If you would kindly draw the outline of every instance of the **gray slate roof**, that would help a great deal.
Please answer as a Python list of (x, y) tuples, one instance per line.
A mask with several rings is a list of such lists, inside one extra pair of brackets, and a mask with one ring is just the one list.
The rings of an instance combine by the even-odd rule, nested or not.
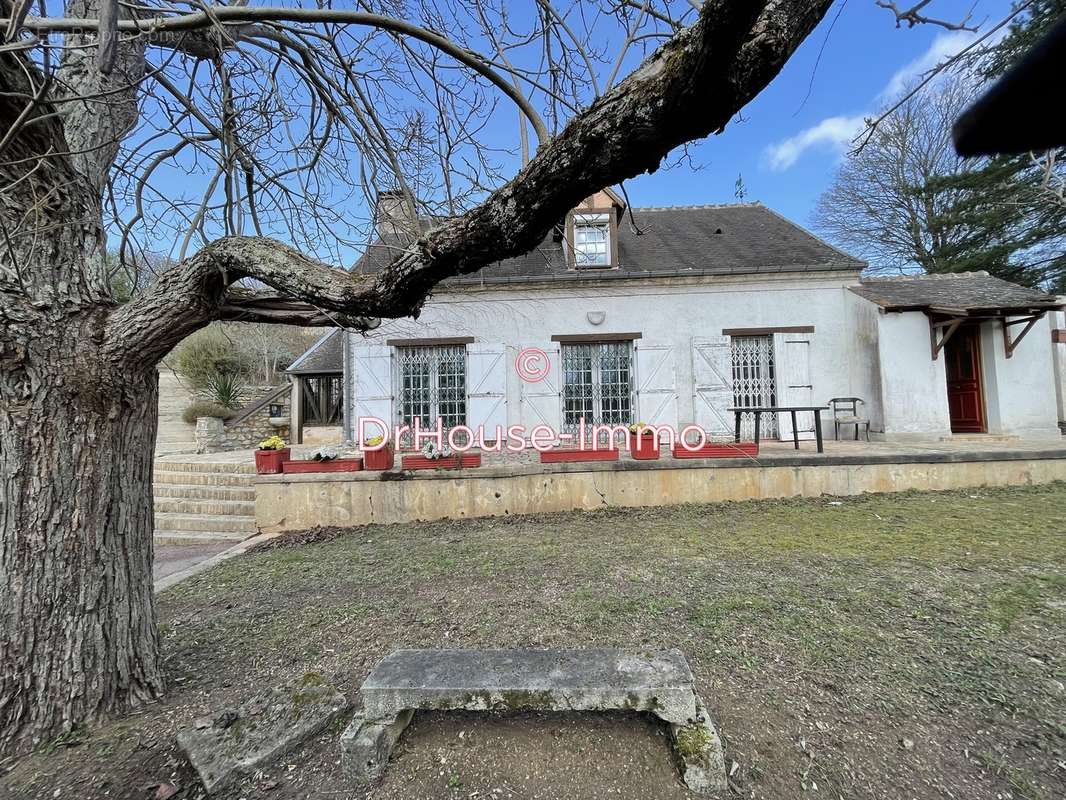
[[(749, 274), (803, 271), (861, 270), (865, 263), (834, 248), (782, 216), (760, 204), (633, 208), (632, 214), (640, 234), (635, 233), (627, 210), (618, 226), (619, 269), (568, 269), (562, 246), (549, 235), (538, 248), (527, 254), (490, 265), (473, 275), (447, 281), (452, 284), (506, 283), (551, 280), (603, 280), (652, 276)], [(362, 272), (380, 271), (404, 244), (401, 237), (390, 236), (371, 245), (353, 269)]]
[(851, 291), (887, 310), (901, 311), (910, 310), (927, 310), (964, 315), (982, 311), (996, 311), (1058, 308), (1062, 305), (1055, 296), (1025, 287), (991, 276), (986, 272), (977, 272), (921, 275), (862, 279), (860, 285), (851, 287)]
[(343, 339), (340, 329), (336, 329), (326, 334), (293, 363), (287, 371), (291, 374), (330, 373), (343, 373)]

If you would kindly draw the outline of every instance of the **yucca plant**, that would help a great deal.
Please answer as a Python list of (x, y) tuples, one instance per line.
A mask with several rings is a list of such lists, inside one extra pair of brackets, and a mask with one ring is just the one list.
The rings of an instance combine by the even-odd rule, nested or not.
[(242, 379), (237, 373), (229, 372), (217, 372), (209, 377), (205, 388), (212, 401), (226, 408), (237, 409), (241, 407), (241, 396), (245, 388)]

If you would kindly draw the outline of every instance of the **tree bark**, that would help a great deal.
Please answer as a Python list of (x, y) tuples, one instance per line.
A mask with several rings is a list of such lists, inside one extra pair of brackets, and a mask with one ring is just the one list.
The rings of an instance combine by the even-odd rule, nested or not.
[(131, 372), (111, 365), (98, 354), (105, 310), (97, 309), (36, 319), (33, 325), (5, 338), (5, 348), (23, 353), (18, 365), (7, 363), (0, 375), (0, 587), (0, 752), (24, 752), (81, 723), (125, 711), (163, 692), (153, 593), (152, 461), (156, 428), (156, 374), (153, 367)]
[[(87, 145), (106, 134), (115, 140), (128, 125), (129, 113), (104, 115), (73, 103), (66, 113), (79, 132), (69, 137), (47, 101), (32, 110), (36, 119), (7, 144), (0, 169), (0, 411), (0, 754), (25, 752), (80, 724), (126, 711), (163, 692), (153, 592), (152, 462), (156, 427), (157, 389), (154, 363), (132, 363), (110, 355), (105, 329), (113, 308), (102, 263), (101, 168), (106, 172), (116, 144), (94, 149)], [(0, 135), (41, 87), (40, 75), (8, 53), (0, 56)], [(95, 80), (92, 68), (73, 55), (66, 89)], [(75, 158), (40, 156), (72, 149), (89, 151)], [(81, 126), (92, 112), (96, 122)]]

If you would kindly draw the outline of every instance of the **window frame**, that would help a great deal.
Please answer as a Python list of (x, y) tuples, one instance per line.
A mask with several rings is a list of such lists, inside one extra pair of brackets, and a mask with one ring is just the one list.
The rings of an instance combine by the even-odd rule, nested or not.
[[(453, 428), (468, 425), (468, 357), (466, 344), (419, 344), (394, 345), (395, 385), (395, 413), (398, 424), (413, 425), (415, 416), (424, 421), (425, 429), (435, 429), (436, 420), (440, 417), (445, 435)], [(411, 351), (422, 351), (425, 355), (427, 368), (423, 373), (405, 372), (414, 361), (410, 357)], [(462, 370), (445, 371), (441, 368), (456, 363)], [(424, 380), (424, 385), (412, 386), (416, 379)], [(425, 407), (425, 413), (415, 413), (416, 407)], [(458, 382), (454, 386), (447, 383), (457, 378)], [(411, 396), (412, 391), (426, 396)], [(447, 406), (455, 406), (450, 411)]]
[[(600, 270), (617, 268), (617, 228), (614, 210), (609, 208), (583, 208), (570, 213), (567, 222), (567, 248), (569, 252), (569, 266), (575, 270)], [(579, 228), (598, 227), (603, 229), (605, 239), (602, 244), (605, 262), (589, 262), (579, 258), (579, 253), (585, 252), (578, 244)]]
[[(636, 420), (636, 363), (633, 338), (584, 341), (560, 341), (560, 376), (561, 426), (563, 432), (576, 433), (579, 428), (581, 417), (585, 417), (586, 432), (594, 425), (632, 425)], [(580, 370), (588, 376), (588, 382), (577, 383), (568, 379), (569, 375), (577, 369), (569, 362), (574, 359), (574, 353), (587, 350), (589, 361), (588, 368)], [(626, 362), (615, 364), (612, 371), (625, 374), (626, 383), (616, 380), (604, 384), (605, 373), (609, 371), (605, 363), (611, 351), (624, 351)], [(604, 385), (612, 387), (625, 386), (627, 391), (604, 392)], [(588, 387), (587, 391), (575, 396), (571, 391), (573, 386)], [(605, 408), (605, 400), (625, 406), (625, 408)], [(579, 401), (585, 408), (567, 408)], [(567, 418), (570, 413), (576, 414), (572, 422)], [(617, 419), (605, 419), (609, 416)]]

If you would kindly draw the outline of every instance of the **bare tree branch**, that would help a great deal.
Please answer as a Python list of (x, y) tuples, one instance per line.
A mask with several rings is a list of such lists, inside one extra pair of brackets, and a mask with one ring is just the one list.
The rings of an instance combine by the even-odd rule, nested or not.
[(906, 9), (900, 9), (896, 3), (888, 0), (876, 0), (876, 4), (880, 7), (891, 11), (895, 15), (896, 26), (901, 27), (904, 23), (909, 27), (926, 24), (944, 28), (948, 30), (975, 31), (980, 27), (968, 25), (972, 17), (973, 7), (961, 21), (955, 22), (925, 16), (921, 13), (933, 0), (921, 0), (911, 7)]
[[(439, 49), (489, 80), (525, 113), (542, 143), (548, 139), (549, 135), (543, 121), (521, 93), (515, 91), (513, 86), (476, 54), (457, 46), (445, 37), (403, 20), (376, 14), (338, 10), (262, 7), (221, 6), (210, 11), (144, 20), (121, 20), (114, 23), (117, 31), (142, 34), (174, 33), (200, 30), (215, 27), (224, 31), (228, 23), (281, 22), (334, 23), (366, 26), (390, 31), (418, 39)], [(21, 26), (38, 34), (76, 32), (93, 26), (94, 21), (69, 17), (55, 18), (27, 17)], [(0, 23), (12, 22), (0, 19)]]
[[(695, 25), (677, 34), (627, 78), (573, 119), (516, 177), (467, 214), (436, 227), (414, 243), (378, 275), (350, 274), (309, 258), (281, 243), (263, 239), (229, 237), (216, 241), (160, 279), (156, 286), (114, 314), (108, 328), (116, 357), (139, 360), (157, 358), (203, 316), (216, 318), (225, 302), (225, 286), (242, 278), (253, 278), (299, 302), (355, 319), (416, 315), (430, 290), (443, 279), (475, 271), (489, 263), (534, 249), (567, 210), (594, 191), (640, 173), (657, 169), (663, 157), (678, 145), (723, 129), (736, 112), (761, 90), (829, 8), (826, 2), (707, 3)], [(190, 308), (188, 296), (200, 297), (198, 306)]]

